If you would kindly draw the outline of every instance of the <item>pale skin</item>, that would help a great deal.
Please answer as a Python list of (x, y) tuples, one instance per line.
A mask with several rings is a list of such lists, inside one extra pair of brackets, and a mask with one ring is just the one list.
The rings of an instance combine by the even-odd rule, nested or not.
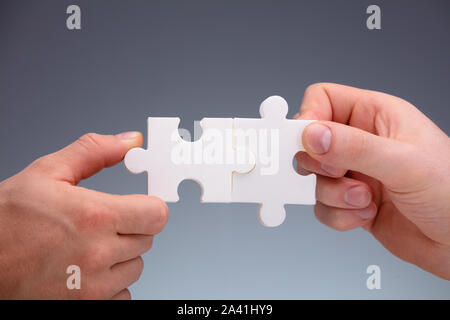
[[(362, 227), (370, 232), (389, 250), (397, 256), (445, 279), (450, 279), (450, 151), (449, 137), (412, 105), (401, 99), (381, 93), (332, 84), (315, 84), (306, 90), (298, 118), (321, 120), (305, 128), (302, 139), (307, 152), (298, 154), (300, 174), (317, 173), (317, 181), (315, 214), (320, 221), (333, 228), (342, 231)], [(143, 195), (111, 195), (76, 186), (80, 181), (121, 161), (128, 150), (142, 145), (142, 135), (136, 131), (115, 135), (87, 134), (60, 151), (40, 158), (16, 175), (0, 183), (0, 298), (121, 299), (131, 299), (128, 287), (138, 279), (143, 269), (142, 254), (150, 249), (154, 235), (162, 230), (168, 219), (168, 207), (160, 199)], [(79, 265), (82, 273), (81, 290), (68, 290), (66, 286), (66, 268), (73, 264)]]
[[(23, 299), (130, 299), (130, 293), (127, 288), (139, 278), (143, 269), (143, 262), (141, 255), (151, 248), (154, 235), (160, 232), (168, 219), (168, 209), (165, 203), (157, 198), (144, 195), (111, 195), (76, 186), (79, 182), (104, 168), (119, 163), (130, 148), (142, 146), (142, 134), (135, 132), (129, 132), (115, 136), (88, 134), (60, 151), (40, 158), (16, 175), (0, 183), (0, 294), (0, 298)], [(81, 290), (67, 290), (66, 281), (69, 276), (66, 272), (67, 267), (74, 264), (81, 268)]]
[(305, 92), (300, 111), (296, 118), (320, 120), (309, 125), (303, 133), (302, 140), (307, 152), (299, 153), (297, 157), (300, 174), (317, 173), (315, 214), (318, 220), (331, 228), (342, 231), (362, 227), (368, 231), (392, 253), (398, 257), (440, 277), (450, 280), (450, 138), (414, 106), (404, 100), (387, 94), (330, 83), (321, 83), (310, 86)]

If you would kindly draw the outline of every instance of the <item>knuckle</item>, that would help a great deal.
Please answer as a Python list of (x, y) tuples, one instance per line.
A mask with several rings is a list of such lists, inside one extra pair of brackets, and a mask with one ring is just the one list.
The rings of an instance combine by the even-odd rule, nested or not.
[(350, 230), (351, 228), (346, 217), (349, 212), (344, 212), (339, 209), (332, 209), (330, 213), (331, 218), (332, 217), (330, 221), (329, 226), (335, 230), (340, 232), (344, 232)]
[(167, 222), (169, 217), (169, 210), (167, 205), (164, 201), (160, 200), (158, 201), (160, 202), (159, 207), (160, 221), (164, 226)]
[[(22, 212), (30, 210), (30, 197), (33, 199), (38, 199), (42, 197), (46, 197), (48, 195), (42, 190), (42, 180), (36, 179), (23, 171), (15, 175), (0, 183), (0, 210), (3, 212), (15, 213), (13, 212)], [(52, 189), (45, 191), (54, 191)]]
[(52, 162), (53, 161), (48, 161), (48, 157), (47, 156), (43, 156), (38, 158), (31, 163), (29, 167), (33, 169), (35, 169), (43, 171), (47, 171), (50, 166), (51, 166)]
[(307, 105), (303, 106), (302, 107), (304, 113), (308, 108), (308, 114), (311, 119), (320, 119), (324, 117), (321, 111), (320, 105), (324, 98), (329, 99), (329, 95), (327, 91), (327, 83), (315, 83), (308, 86), (305, 90), (304, 95), (303, 102), (307, 101)]
[(363, 109), (361, 110), (368, 111), (373, 108), (377, 109), (381, 107), (385, 104), (385, 99), (377, 92), (372, 91), (368, 91), (364, 94), (358, 97), (355, 103), (355, 107), (358, 109)]
[(46, 155), (38, 158), (31, 163), (25, 170), (26, 171), (48, 175), (50, 176), (57, 172), (61, 171), (62, 169), (63, 164), (62, 164), (58, 162), (58, 163), (53, 159), (51, 153), (50, 155)]
[(316, 97), (324, 97), (322, 96), (328, 97), (329, 95), (327, 89), (329, 87), (330, 83), (322, 82), (319, 82), (311, 84), (306, 88), (305, 92), (305, 96), (308, 95), (313, 98)]
[[(361, 95), (360, 96), (355, 103), (356, 108), (364, 110), (366, 112), (371, 112), (382, 111), (386, 109), (387, 102), (391, 104), (396, 103), (396, 105), (401, 106), (412, 105), (407, 101), (399, 97), (393, 96), (385, 93), (369, 90), (365, 90), (365, 94)], [(389, 111), (395, 111), (394, 109)]]
[(325, 224), (325, 223), (322, 216), (322, 208), (321, 210), (322, 205), (321, 202), (318, 201), (314, 206), (313, 210), (316, 218), (318, 220), (322, 223)]
[(150, 250), (152, 248), (153, 244), (153, 236), (149, 236), (148, 240), (145, 242), (145, 246), (144, 248), (145, 252)]
[(148, 226), (148, 230), (153, 230), (154, 233), (158, 233), (162, 231), (168, 220), (169, 216), (169, 210), (165, 202), (159, 198), (155, 197), (151, 197), (151, 204), (150, 209), (151, 214), (156, 218), (152, 219), (148, 220), (151, 221)]
[(122, 290), (117, 294), (112, 297), (113, 300), (131, 300), (131, 294), (128, 288), (126, 288)]
[[(321, 88), (321, 84), (319, 83), (315, 83), (307, 86), (304, 93), (304, 99), (308, 99), (309, 103), (310, 104), (314, 104), (316, 103), (317, 93), (320, 89)], [(312, 105), (312, 107), (315, 107), (315, 105)]]
[(110, 213), (106, 208), (99, 204), (91, 201), (85, 201), (81, 206), (79, 214), (76, 217), (75, 222), (77, 229), (82, 230), (99, 230), (103, 229), (112, 222), (112, 217)]
[(337, 219), (329, 226), (336, 230), (340, 232), (344, 232), (348, 230), (348, 226), (344, 223), (338, 219)]
[(0, 183), (0, 208), (6, 209), (3, 212), (14, 212), (14, 209), (19, 201), (23, 192), (18, 184), (14, 182), (14, 177)]
[(319, 83), (315, 83), (308, 85), (306, 89), (305, 88), (305, 93), (312, 93), (320, 89), (321, 91), (325, 84), (320, 82)]
[(107, 267), (112, 259), (112, 254), (111, 250), (104, 246), (96, 246), (87, 250), (83, 256), (82, 261), (84, 268), (89, 272), (97, 272)]
[(124, 290), (122, 298), (125, 300), (131, 300), (131, 294), (130, 292), (127, 288), (125, 289)]
[(158, 198), (159, 203), (156, 209), (157, 210), (158, 220), (157, 225), (158, 223), (158, 233), (162, 231), (168, 220), (169, 216), (169, 211), (167, 206), (165, 202), (159, 199)]
[(142, 257), (140, 256), (139, 255), (136, 259), (136, 273), (135, 271), (133, 282), (136, 282), (140, 277), (144, 269), (144, 261)]
[(90, 150), (98, 148), (101, 146), (100, 141), (100, 135), (95, 133), (87, 133), (80, 137), (76, 142), (78, 145), (87, 150)]
[(94, 286), (90, 286), (87, 290), (86, 295), (86, 299), (95, 300), (102, 300), (110, 298), (112, 294), (112, 290), (106, 285), (101, 283)]
[(57, 156), (62, 151), (57, 151), (57, 152), (43, 156), (33, 161), (23, 172), (28, 172), (53, 178), (57, 180), (61, 180), (66, 181), (64, 177), (68, 176), (72, 176), (73, 171), (69, 163), (65, 157)]
[(346, 142), (347, 144), (347, 149), (351, 158), (357, 161), (367, 156), (368, 152), (370, 149), (370, 140), (368, 134), (360, 132), (352, 136), (349, 136)]
[(333, 212), (334, 210), (328, 207), (327, 207), (319, 202), (319, 203), (314, 206), (314, 213), (317, 219), (323, 224), (334, 230), (342, 232), (348, 230), (347, 226), (342, 220), (338, 218), (336, 212)]

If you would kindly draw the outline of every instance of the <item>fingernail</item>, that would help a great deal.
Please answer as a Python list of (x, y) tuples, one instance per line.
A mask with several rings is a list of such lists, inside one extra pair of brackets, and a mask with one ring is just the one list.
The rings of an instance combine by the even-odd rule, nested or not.
[(306, 132), (306, 141), (311, 151), (317, 154), (321, 154), (326, 153), (329, 149), (331, 142), (331, 131), (327, 126), (315, 123), (313, 123), (307, 127)]
[(129, 131), (127, 132), (123, 132), (116, 135), (116, 137), (117, 137), (122, 140), (130, 140), (136, 138), (139, 134), (139, 132), (133, 131)]
[(296, 113), (293, 117), (293, 119), (298, 119), (300, 117), (300, 113)]
[(374, 214), (376, 213), (373, 207), (374, 206), (369, 206), (369, 207), (362, 209), (358, 211), (358, 215), (361, 217), (359, 218), (366, 219), (364, 220), (369, 219), (376, 215)]
[(326, 165), (327, 164), (321, 163), (321, 167), (324, 171), (333, 176), (341, 175), (342, 173), (341, 169)]
[(344, 196), (344, 200), (349, 204), (356, 207), (365, 207), (369, 205), (371, 199), (371, 195), (370, 194), (365, 187), (357, 186), (349, 189), (347, 191)]

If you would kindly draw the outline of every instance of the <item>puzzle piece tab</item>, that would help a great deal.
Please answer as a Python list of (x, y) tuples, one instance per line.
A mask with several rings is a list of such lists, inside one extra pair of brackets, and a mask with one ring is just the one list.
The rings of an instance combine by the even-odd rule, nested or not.
[(263, 101), (260, 107), (261, 119), (254, 119), (236, 118), (234, 122), (236, 146), (248, 148), (255, 155), (257, 160), (255, 168), (247, 174), (233, 174), (233, 181), (232, 198), (233, 202), (252, 202), (260, 204), (258, 216), (261, 223), (266, 226), (278, 226), (285, 220), (284, 204), (315, 204), (315, 187), (316, 175), (301, 176), (294, 170), (293, 160), (296, 153), (304, 150), (302, 143), (302, 133), (304, 128), (313, 121), (305, 120), (290, 120), (286, 119), (288, 108), (287, 102), (280, 96), (272, 96)]
[(182, 180), (191, 179), (199, 183), (202, 188), (202, 202), (244, 202), (259, 203), (259, 221), (266, 226), (279, 226), (285, 218), (284, 204), (315, 204), (315, 175), (301, 176), (293, 169), (293, 160), (296, 153), (304, 150), (301, 140), (303, 130), (312, 120), (286, 120), (288, 109), (286, 101), (277, 95), (266, 99), (260, 106), (261, 119), (229, 118), (204, 118), (200, 123), (203, 133), (199, 140), (193, 142), (183, 141), (178, 132), (179, 118), (148, 118), (148, 149), (134, 148), (127, 153), (124, 160), (126, 168), (133, 173), (148, 172), (148, 194), (156, 196), (167, 202), (175, 202), (179, 200), (177, 189)]
[[(202, 202), (231, 202), (232, 172), (247, 173), (254, 167), (256, 161), (253, 155), (244, 148), (237, 149), (233, 148), (233, 118), (204, 118), (200, 123), (203, 133), (199, 140), (193, 142), (183, 141), (178, 132), (179, 118), (157, 118), (149, 117), (147, 121), (148, 127), (148, 149), (136, 148), (130, 150), (126, 155), (124, 161), (128, 170), (134, 173), (148, 172), (148, 194), (156, 196), (167, 202), (177, 202), (179, 198), (177, 190), (180, 182), (186, 179), (191, 179), (197, 182), (202, 188)], [(238, 154), (240, 161), (237, 162)]]

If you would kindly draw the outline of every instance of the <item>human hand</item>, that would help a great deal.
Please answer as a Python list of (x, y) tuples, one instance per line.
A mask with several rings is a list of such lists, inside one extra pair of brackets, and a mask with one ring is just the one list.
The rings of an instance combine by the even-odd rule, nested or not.
[[(143, 269), (143, 259), (139, 256), (151, 248), (153, 236), (161, 231), (168, 218), (168, 209), (164, 202), (157, 198), (144, 195), (111, 195), (76, 186), (80, 181), (121, 161), (128, 150), (142, 145), (142, 134), (135, 132), (129, 132), (115, 136), (92, 134), (85, 135), (72, 144), (57, 152), (38, 159), (18, 174), (0, 183), (0, 298), (29, 299), (69, 299), (73, 298), (92, 299), (130, 299), (130, 294), (127, 287), (138, 280)], [(65, 272), (69, 265), (78, 265), (81, 271), (81, 290), (69, 290), (65, 284), (69, 275)]]
[(402, 259), (443, 278), (450, 280), (450, 138), (414, 106), (402, 99), (382, 93), (354, 88), (336, 84), (321, 83), (310, 86), (305, 92), (298, 119), (319, 119), (304, 129), (302, 138), (306, 151), (297, 154), (299, 172), (304, 175), (313, 172), (317, 174), (315, 214), (319, 221), (334, 229), (342, 231), (362, 227), (368, 231), (395, 255)]

